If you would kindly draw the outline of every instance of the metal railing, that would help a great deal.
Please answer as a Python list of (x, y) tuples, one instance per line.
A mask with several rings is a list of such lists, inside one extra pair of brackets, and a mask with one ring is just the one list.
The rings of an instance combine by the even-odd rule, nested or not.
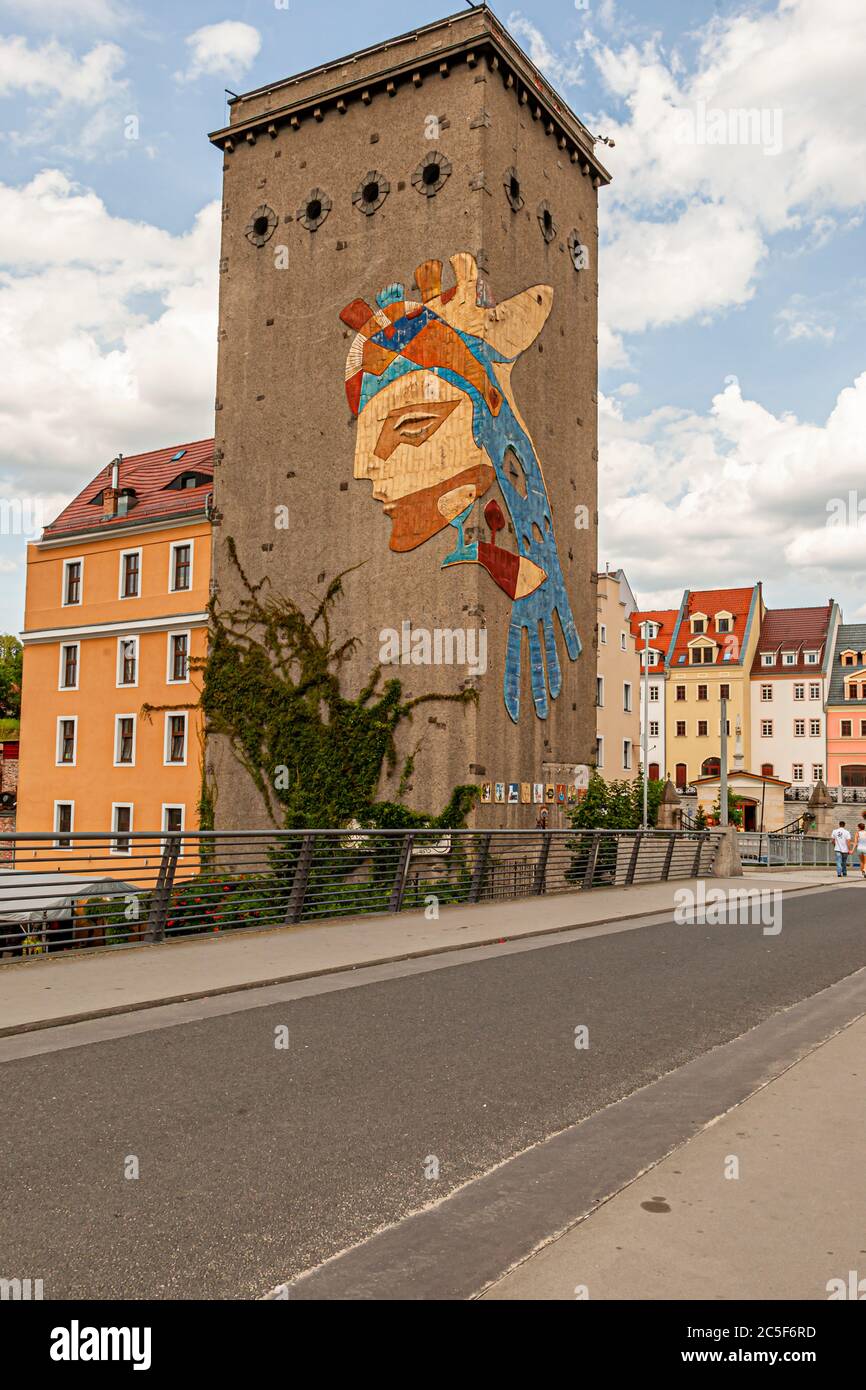
[(830, 841), (822, 838), (813, 838), (802, 834), (743, 832), (736, 838), (741, 860), (744, 864), (758, 864), (770, 867), (829, 867), (835, 862)]
[(229, 930), (275, 928), (333, 918), (467, 904), (703, 876), (711, 874), (719, 837), (714, 832), (553, 830), (346, 830), (96, 834), (72, 832), (61, 835), (0, 834), (0, 849), (12, 847), (12, 862), (0, 862), (0, 956), (40, 955), (62, 950), (147, 943)]

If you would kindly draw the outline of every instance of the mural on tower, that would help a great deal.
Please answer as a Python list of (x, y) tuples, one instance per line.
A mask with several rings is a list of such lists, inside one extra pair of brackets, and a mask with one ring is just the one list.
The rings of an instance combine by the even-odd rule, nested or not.
[[(519, 721), (522, 633), (527, 632), (532, 694), (537, 717), (548, 718), (549, 700), (558, 698), (562, 683), (558, 641), (572, 662), (582, 651), (561, 570), (548, 495), (536, 450), (514, 400), (510, 383), (514, 364), (539, 336), (552, 309), (553, 288), (537, 284), (496, 305), (471, 253), (450, 257), (456, 284), (442, 291), (442, 262), (428, 259), (414, 272), (421, 302), (406, 299), (403, 285), (393, 283), (376, 296), (376, 309), (356, 298), (339, 317), (356, 332), (346, 365), (346, 392), (358, 422), (353, 476), (369, 480), (391, 523), (390, 550), (410, 552), (450, 526), (454, 543), (441, 566), (480, 565), (512, 602), (504, 669), (504, 701), (511, 720)], [(499, 502), (492, 496), (482, 510), (491, 539), (466, 541), (465, 528), (477, 503), (496, 483), (509, 513), (517, 550), (498, 543), (507, 521)]]

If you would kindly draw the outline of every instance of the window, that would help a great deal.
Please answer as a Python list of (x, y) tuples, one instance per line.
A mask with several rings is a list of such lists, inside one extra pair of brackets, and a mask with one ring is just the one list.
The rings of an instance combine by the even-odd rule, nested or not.
[(620, 641), (621, 649), (625, 651), (627, 648), (626, 634), (622, 631)]
[(118, 715), (115, 719), (115, 766), (133, 766), (135, 762), (135, 717), (131, 715)]
[(794, 737), (805, 737), (805, 719), (794, 719)]
[(604, 676), (597, 676), (596, 681), (596, 703), (598, 707), (603, 707), (604, 703)]
[(623, 682), (623, 711), (629, 714), (632, 710), (632, 687), (630, 682)]
[(659, 698), (659, 686), (655, 685), (650, 685), (649, 690), (649, 698), (651, 702), (658, 702)]
[(77, 690), (79, 677), (79, 642), (61, 645), (60, 670), (60, 689)]
[(186, 765), (186, 750), (187, 718), (186, 713), (166, 715), (165, 736), (165, 765)]
[(676, 737), (686, 737), (686, 721), (678, 721), (676, 724)]
[(774, 774), (774, 765), (771, 763), (763, 763), (761, 766), (761, 775), (764, 777), (772, 777)]
[(852, 720), (848, 719), (844, 719), (840, 721), (840, 737), (852, 737)]
[(601, 644), (606, 644), (607, 640), (606, 629), (606, 625), (602, 624), (599, 628), (599, 639)]
[(762, 737), (772, 737), (773, 733), (773, 720), (761, 720), (761, 733)]
[(790, 652), (785, 652), (783, 655), (783, 665), (792, 665), (796, 664), (796, 653)]
[(804, 765), (799, 763), (794, 763), (792, 766), (792, 782), (804, 782)]
[(675, 769), (675, 786), (680, 790), (684, 789), (687, 784), (687, 768), (686, 764), (678, 763)]
[(71, 606), (80, 605), (82, 600), (83, 578), (83, 559), (65, 560), (63, 568), (63, 589), (62, 606)]
[(824, 781), (824, 766), (820, 763), (816, 763), (812, 765), (812, 776), (813, 782)]
[(112, 807), (112, 830), (116, 837), (112, 842), (110, 853), (129, 855), (132, 849), (130, 835), (133, 823), (133, 806), (129, 804), (119, 804), (115, 803)]
[(76, 761), (76, 733), (77, 717), (69, 717), (67, 718), (59, 718), (57, 722), (57, 741), (56, 762), (58, 766), (65, 765), (74, 766)]
[(822, 732), (821, 719), (812, 719), (809, 723), (809, 731), (811, 737), (820, 737)]
[(692, 620), (692, 630), (694, 634), (703, 634), (705, 630), (705, 621), (701, 618), (696, 618)]
[(126, 552), (122, 552), (120, 560), (120, 598), (122, 599), (140, 596), (141, 549)]
[(805, 699), (805, 683), (794, 683), (793, 694), (794, 692), (794, 700), (799, 701)]
[(730, 688), (729, 684), (721, 684), (720, 689), (720, 699), (729, 700), (730, 698)]
[(730, 620), (727, 618), (720, 618), (717, 619), (716, 625), (718, 633), (726, 633), (730, 632)]
[(188, 542), (172, 543), (171, 550), (170, 577), (170, 591), (174, 592), (189, 590), (192, 584), (192, 543)]
[(708, 736), (708, 721), (703, 720), (699, 720), (697, 726), (697, 732), (699, 737), (704, 737)]
[(730, 720), (725, 720), (725, 726), (726, 736), (730, 736), (731, 731), (731, 727)]
[(860, 724), (860, 736), (862, 737), (866, 736), (866, 720), (861, 719)]
[(821, 698), (821, 687), (819, 682), (812, 682), (809, 686), (809, 696), (810, 700), (817, 700)]
[(761, 662), (762, 666), (769, 667), (775, 665), (775, 653), (762, 653), (761, 658)]
[(697, 688), (697, 697), (699, 701), (706, 701), (708, 698), (708, 686), (704, 684), (700, 684)]
[(632, 766), (632, 745), (629, 739), (623, 740), (622, 765), (624, 770), (630, 770)]
[(189, 633), (171, 633), (169, 637), (168, 683), (184, 683), (188, 681), (189, 661)]
[(712, 646), (699, 646), (691, 649), (691, 664), (712, 664), (714, 659), (714, 654), (715, 648)]
[(657, 738), (659, 735), (659, 721), (649, 721), (649, 733), (650, 737)]
[(686, 694), (686, 685), (676, 685), (676, 701), (685, 701), (687, 697)]
[(138, 678), (138, 637), (118, 639), (118, 659), (117, 686), (136, 686)]
[(596, 768), (603, 768), (604, 764), (604, 740), (603, 736), (597, 736), (596, 741)]
[(57, 837), (55, 844), (57, 850), (71, 850), (73, 846), (70, 836), (73, 829), (74, 819), (74, 802), (54, 802), (54, 826)]
[(771, 702), (773, 699), (773, 686), (770, 684), (761, 684), (761, 702)]
[(814, 651), (805, 652), (805, 660), (806, 664), (818, 664), (818, 653)]
[[(185, 806), (178, 804), (164, 804), (162, 808), (163, 826), (163, 831), (172, 834), (177, 834), (183, 831), (185, 820)], [(183, 854), (183, 841), (179, 841), (179, 853)]]

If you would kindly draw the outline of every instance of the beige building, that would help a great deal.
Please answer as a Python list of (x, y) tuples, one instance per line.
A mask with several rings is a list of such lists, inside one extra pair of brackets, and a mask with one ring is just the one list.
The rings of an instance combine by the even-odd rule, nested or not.
[(630, 621), (638, 606), (623, 570), (599, 572), (597, 577), (596, 767), (607, 781), (638, 776), (640, 763), (640, 659)]

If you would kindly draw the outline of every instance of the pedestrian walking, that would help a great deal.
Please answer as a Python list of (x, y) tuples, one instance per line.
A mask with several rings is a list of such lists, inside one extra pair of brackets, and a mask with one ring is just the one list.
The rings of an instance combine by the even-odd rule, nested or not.
[(866, 879), (866, 824), (862, 820), (858, 825), (854, 849), (859, 858), (861, 878)]
[(835, 854), (837, 874), (838, 879), (847, 876), (848, 857), (851, 850), (852, 841), (850, 833), (847, 829), (843, 819), (832, 833), (831, 838)]

